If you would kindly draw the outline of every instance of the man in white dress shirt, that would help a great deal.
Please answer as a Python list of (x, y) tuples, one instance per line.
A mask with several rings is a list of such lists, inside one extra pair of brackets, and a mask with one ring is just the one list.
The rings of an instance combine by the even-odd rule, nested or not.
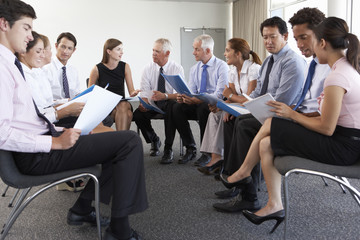
[(53, 95), (54, 100), (68, 98), (72, 98), (76, 96), (80, 91), (80, 84), (76, 68), (68, 64), (69, 60), (76, 49), (77, 41), (74, 35), (68, 32), (64, 32), (59, 35), (55, 44), (56, 52), (56, 56), (52, 59), (51, 63), (45, 66), (52, 89)]
[[(175, 126), (173, 126), (172, 113), (172, 107), (175, 101), (177, 95), (169, 83), (162, 77), (160, 73), (167, 75), (179, 75), (184, 77), (184, 71), (182, 66), (171, 60), (169, 60), (171, 49), (171, 42), (167, 39), (161, 38), (156, 40), (153, 47), (153, 62), (146, 66), (143, 72), (140, 89), (141, 89), (141, 98), (148, 103), (150, 98), (156, 101), (157, 106), (165, 112), (164, 118), (165, 130), (165, 141), (164, 154), (160, 163), (163, 164), (168, 164), (173, 162), (173, 155), (172, 146), (175, 135)], [(137, 125), (140, 129), (147, 143), (151, 143), (150, 156), (158, 156), (160, 153), (159, 149), (161, 145), (160, 139), (155, 132), (151, 125), (151, 118), (160, 113), (144, 108), (141, 103), (139, 108), (134, 111), (133, 118)]]

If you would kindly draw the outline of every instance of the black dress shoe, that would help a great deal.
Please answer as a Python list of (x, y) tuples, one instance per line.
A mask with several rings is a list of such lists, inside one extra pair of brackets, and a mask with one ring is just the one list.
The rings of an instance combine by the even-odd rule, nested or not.
[(240, 190), (238, 188), (234, 187), (233, 188), (221, 191), (215, 192), (215, 194), (218, 198), (223, 199), (231, 198), (237, 196), (240, 192)]
[(254, 201), (249, 201), (242, 199), (241, 194), (238, 194), (237, 197), (236, 197), (232, 199), (228, 202), (222, 203), (217, 203), (213, 204), (213, 207), (217, 210), (223, 212), (230, 212), (228, 213), (238, 212), (244, 210), (256, 210), (260, 209), (260, 204), (258, 200)]
[(230, 189), (234, 187), (238, 187), (240, 188), (252, 182), (252, 178), (251, 175), (240, 180), (235, 182), (228, 182), (227, 177), (228, 179), (228, 176), (223, 174), (220, 174), (220, 178), (225, 187), (228, 187), (226, 188)]
[(196, 157), (196, 148), (190, 147), (186, 149), (186, 151), (185, 155), (181, 157), (178, 161), (179, 164), (184, 164), (190, 161)]
[(283, 210), (278, 211), (274, 213), (270, 214), (266, 216), (259, 216), (247, 210), (246, 210), (244, 211), (243, 212), (244, 216), (250, 221), (255, 224), (258, 225), (264, 222), (265, 221), (272, 220), (276, 220), (276, 223), (270, 232), (272, 234), (284, 219), (285, 217), (285, 211)]
[[(69, 210), (68, 212), (67, 219), (67, 223), (70, 225), (81, 225), (84, 223), (89, 223), (94, 226), (96, 226), (96, 214), (95, 210), (91, 211), (89, 214), (85, 215), (79, 215)], [(100, 225), (104, 227), (104, 226), (108, 226), (110, 222), (110, 219), (107, 217), (100, 216)]]
[(159, 138), (157, 140), (151, 143), (150, 156), (159, 156), (160, 154), (160, 149), (159, 151), (161, 144), (161, 142)]
[(211, 158), (212, 157), (205, 154), (202, 154), (201, 157), (194, 162), (194, 166), (198, 166), (202, 167), (206, 165), (206, 164), (210, 162)]
[(219, 161), (210, 166), (205, 166), (197, 168), (200, 172), (206, 175), (210, 175), (216, 172), (217, 171), (219, 171), (222, 166), (223, 162), (224, 162), (223, 160), (219, 160)]
[(164, 152), (164, 154), (160, 162), (162, 164), (169, 164), (173, 162), (173, 152), (170, 148), (170, 151), (169, 149), (165, 149)]
[[(121, 238), (117, 238), (111, 231), (110, 228), (107, 228), (104, 235), (103, 239), (106, 240), (118, 240)], [(131, 237), (126, 239), (128, 240), (140, 240), (144, 239), (134, 230), (131, 230), (133, 231), (131, 236), (129, 236)]]

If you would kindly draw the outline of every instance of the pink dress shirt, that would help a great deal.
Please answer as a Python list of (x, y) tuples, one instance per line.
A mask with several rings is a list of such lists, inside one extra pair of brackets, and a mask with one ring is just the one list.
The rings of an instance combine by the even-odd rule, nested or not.
[(15, 55), (7, 48), (1, 44), (0, 45), (0, 121), (0, 149), (19, 152), (49, 152), (52, 144), (52, 137), (48, 135), (42, 135), (48, 132), (48, 127), (45, 121), (38, 117), (34, 105), (28, 86), (17, 67), (15, 65)]

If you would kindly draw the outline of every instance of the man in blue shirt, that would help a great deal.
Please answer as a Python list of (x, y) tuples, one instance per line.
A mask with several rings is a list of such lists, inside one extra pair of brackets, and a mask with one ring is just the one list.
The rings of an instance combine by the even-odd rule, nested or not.
[[(306, 64), (305, 60), (291, 49), (287, 43), (288, 33), (286, 22), (278, 17), (273, 17), (266, 20), (261, 24), (260, 29), (266, 49), (271, 55), (265, 59), (260, 70), (260, 76), (257, 81), (257, 85), (254, 91), (249, 96), (255, 98), (260, 96), (266, 93), (270, 93), (277, 101), (283, 102), (289, 105), (296, 104), (300, 98), (304, 81), (304, 73), (306, 68)], [(224, 126), (224, 172), (230, 174), (234, 172), (240, 167), (244, 160), (251, 143), (261, 126), (260, 122), (250, 114), (238, 116), (235, 120), (227, 122)], [(252, 172), (253, 182), (247, 186), (241, 194), (242, 198), (238, 198), (234, 204), (226, 203), (217, 203), (213, 205), (217, 210), (231, 212), (240, 211), (245, 209), (250, 210), (255, 210), (260, 208), (256, 190), (258, 184), (259, 168), (258, 164)], [(235, 189), (231, 193), (224, 191), (215, 194), (221, 197), (235, 196), (239, 191)], [(225, 192), (228, 196), (223, 196)]]
[[(198, 62), (190, 69), (189, 86), (191, 93), (207, 93), (215, 96), (221, 100), (224, 88), (228, 83), (228, 65), (222, 60), (213, 55), (214, 40), (208, 35), (201, 35), (194, 39), (193, 46), (194, 49), (193, 54)], [(173, 107), (173, 117), (175, 125), (181, 137), (186, 150), (185, 155), (177, 161), (182, 164), (186, 163), (196, 157), (196, 145), (190, 127), (188, 120), (199, 120), (201, 139), (202, 140), (210, 110), (207, 103), (203, 102), (196, 97), (192, 97), (182, 94), (178, 94), (177, 102)], [(212, 156), (202, 155), (195, 163), (196, 166), (202, 166), (208, 163), (211, 157)]]

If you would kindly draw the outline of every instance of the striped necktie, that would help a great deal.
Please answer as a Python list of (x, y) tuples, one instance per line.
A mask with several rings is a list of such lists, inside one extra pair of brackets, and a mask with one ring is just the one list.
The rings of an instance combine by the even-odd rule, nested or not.
[(66, 73), (66, 67), (64, 66), (62, 67), (63, 73), (62, 71), (63, 87), (65, 95), (65, 98), (70, 98), (69, 89), (69, 85)]

